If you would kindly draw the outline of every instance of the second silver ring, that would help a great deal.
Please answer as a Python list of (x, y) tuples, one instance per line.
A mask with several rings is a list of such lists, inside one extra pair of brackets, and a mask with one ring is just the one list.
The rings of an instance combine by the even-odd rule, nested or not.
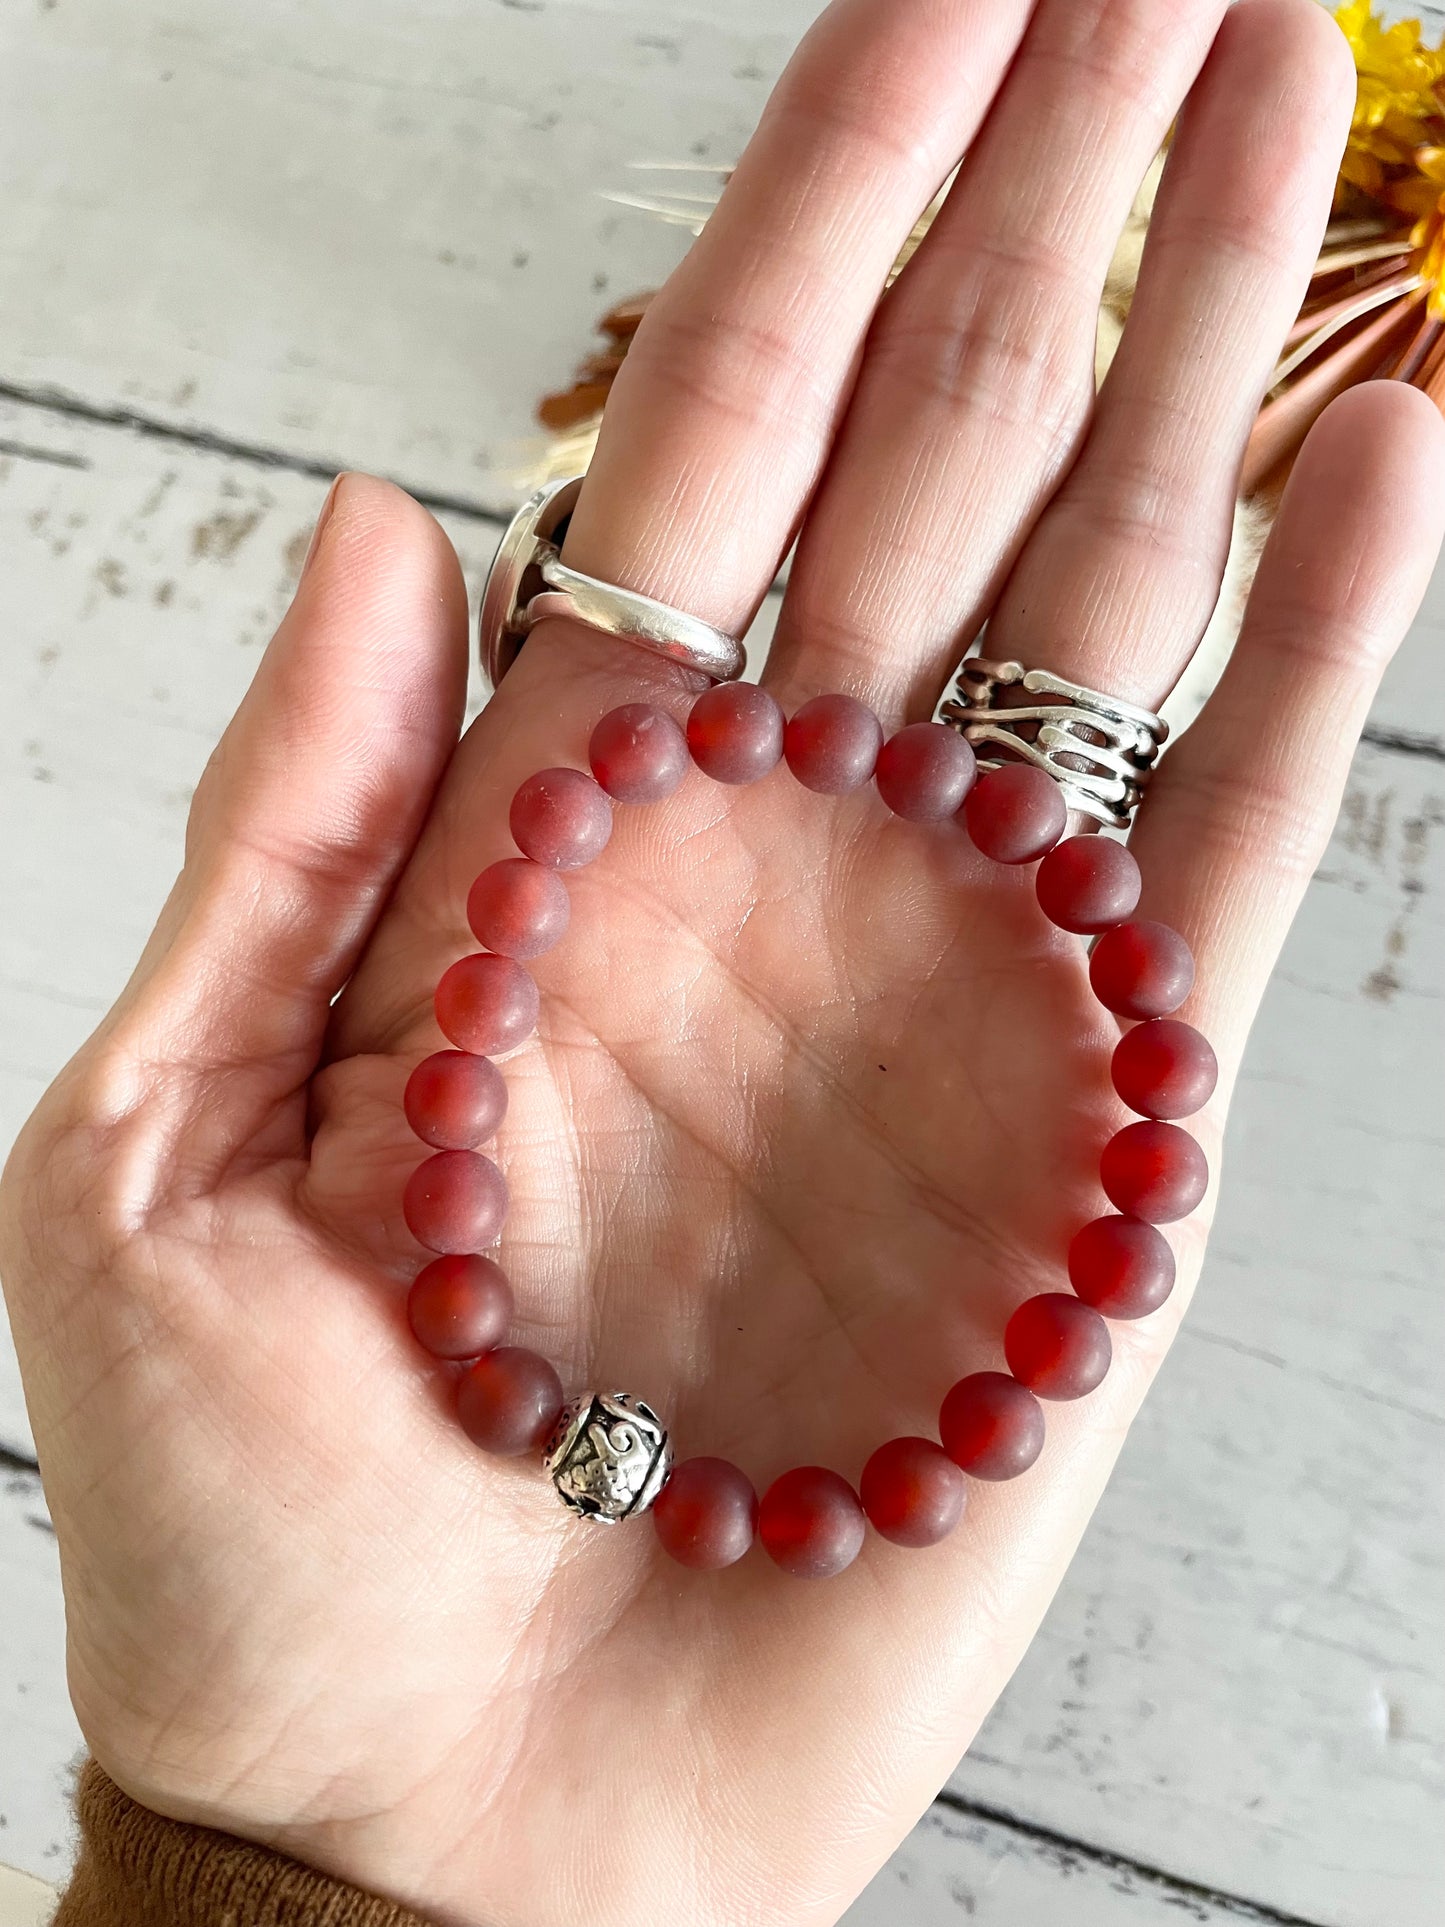
[(563, 564), (555, 538), (576, 504), (584, 477), (573, 477), (540, 489), (521, 506), (505, 531), (488, 574), (479, 611), (478, 640), (482, 668), (494, 689), (514, 662), (533, 626), (547, 617), (563, 615), (637, 645), (719, 682), (739, 679), (747, 664), (742, 642), (707, 623), (646, 596), (584, 574)]

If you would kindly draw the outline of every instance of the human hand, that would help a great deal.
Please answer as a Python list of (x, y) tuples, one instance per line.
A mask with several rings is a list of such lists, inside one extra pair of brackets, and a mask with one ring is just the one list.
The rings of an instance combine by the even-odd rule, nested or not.
[[(268, 1843), (446, 1919), (534, 1927), (832, 1921), (924, 1808), (1012, 1671), (1065, 1567), (1197, 1274), (1207, 1210), (1173, 1230), (1181, 1282), (1162, 1312), (1114, 1330), (1115, 1364), (1099, 1392), (1049, 1413), (1049, 1445), (1026, 1478), (973, 1491), (962, 1527), (926, 1555), (871, 1539), (856, 1566), (828, 1584), (796, 1584), (758, 1554), (715, 1576), (670, 1566), (645, 1525), (598, 1535), (563, 1515), (534, 1469), (480, 1458), (451, 1415), (446, 1372), (416, 1351), (400, 1306), (422, 1255), (400, 1220), (401, 1187), (419, 1157), (399, 1109), (406, 1074), (436, 1044), (431, 987), (464, 950), (466, 886), (508, 844), (506, 801), (533, 768), (581, 759), (592, 722), (619, 701), (689, 702), (677, 670), (561, 624), (542, 628), (458, 749), (466, 646), (463, 584), (441, 532), (394, 489), (345, 478), (289, 614), (196, 796), (183, 873), (131, 985), (32, 1119), (7, 1171), (0, 1255), (63, 1562), (75, 1707), (95, 1756), (140, 1801)], [(731, 628), (746, 620), (807, 509), (768, 682), (785, 706), (845, 686), (893, 723), (926, 715), (961, 642), (990, 613), (990, 648), (1156, 705), (1186, 662), (1216, 597), (1244, 435), (1315, 255), (1351, 94), (1343, 44), (1309, 0), (1152, 0), (844, 0), (807, 40), (704, 236), (651, 311), (620, 378), (566, 557)], [(571, 880), (572, 933), (539, 962), (541, 1032), (508, 1065), (506, 1262), (519, 1296), (517, 1338), (554, 1358), (568, 1386), (626, 1384), (666, 1414), (681, 1450), (735, 1457), (760, 1485), (800, 1461), (856, 1472), (881, 1439), (931, 1429), (949, 1383), (991, 1365), (1011, 1306), (1058, 1283), (1068, 1234), (1098, 1210), (1097, 1150), (1122, 1116), (1107, 1079), (1111, 1026), (1089, 994), (1081, 945), (1047, 926), (1022, 875), (984, 864), (955, 829), (902, 826), (868, 795), (825, 801), (778, 774), (742, 793), (691, 776), (672, 802), (619, 818), (603, 859)], [(1188, 1014), (1218, 1046), (1222, 1088), (1196, 1127), (1214, 1162), (1232, 1075), (1270, 967), (1332, 820), (1355, 735), (1439, 545), (1442, 423), (1415, 391), (1378, 383), (1335, 404), (1300, 458), (1225, 682), (1156, 780), (1134, 837), (1151, 914), (1183, 930), (1201, 965)], [(1096, 293), (1131, 195), (1219, 30), (1180, 125), (1125, 343), (1091, 418)], [(878, 289), (911, 222), (963, 149), (970, 154), (945, 213), (874, 321)]]

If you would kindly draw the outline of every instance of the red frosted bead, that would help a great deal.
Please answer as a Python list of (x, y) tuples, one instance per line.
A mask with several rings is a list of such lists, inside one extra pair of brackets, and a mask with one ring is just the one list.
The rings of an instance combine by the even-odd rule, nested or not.
[(679, 786), (688, 769), (688, 750), (685, 735), (673, 718), (652, 704), (638, 703), (621, 706), (605, 714), (592, 731), (587, 755), (595, 780), (614, 799), (631, 804), (653, 803), (671, 795)]
[(1114, 1088), (1125, 1104), (1147, 1118), (1175, 1119), (1192, 1115), (1205, 1105), (1215, 1090), (1218, 1074), (1217, 1058), (1207, 1039), (1194, 1027), (1176, 1019), (1164, 1018), (1145, 1021), (1123, 1036), (1114, 1052), (1111, 1069)]
[(535, 1027), (539, 1008), (539, 994), (533, 978), (514, 959), (490, 953), (474, 953), (455, 962), (439, 979), (433, 1000), (437, 1022), (449, 1041), (463, 1050), (480, 1056), (506, 1052), (521, 1043)]
[(413, 1070), (404, 1089), (403, 1106), (412, 1131), (425, 1143), (437, 1149), (472, 1149), (494, 1135), (507, 1111), (507, 1089), (500, 1072), (488, 1058), (457, 1050), (434, 1052)]
[(1124, 1127), (1110, 1139), (1101, 1156), (1100, 1173), (1103, 1190), (1120, 1212), (1155, 1224), (1175, 1221), (1188, 1215), (1201, 1202), (1208, 1185), (1208, 1164), (1203, 1150), (1188, 1133), (1173, 1123), (1145, 1120)]
[(1144, 1019), (1169, 1015), (1185, 1001), (1194, 983), (1195, 959), (1183, 937), (1170, 926), (1151, 920), (1134, 920), (1108, 930), (1095, 945), (1090, 956), (1090, 979), (1095, 995), (1106, 1008), (1125, 1017)]
[(806, 787), (820, 794), (841, 795), (857, 790), (873, 776), (882, 743), (882, 728), (876, 716), (866, 705), (843, 693), (822, 694), (802, 706), (786, 724), (783, 753), (793, 774)]
[(513, 1295), (505, 1273), (492, 1259), (474, 1254), (455, 1254), (436, 1258), (418, 1273), (407, 1300), (408, 1321), (419, 1343), (435, 1357), (451, 1360), (474, 1358), (500, 1345), (512, 1316)]
[(664, 1551), (679, 1564), (697, 1570), (717, 1570), (735, 1563), (749, 1550), (757, 1530), (758, 1500), (752, 1484), (740, 1469), (722, 1458), (699, 1457), (676, 1464), (652, 1509), (655, 1528)]
[(759, 1504), (758, 1534), (775, 1563), (794, 1576), (816, 1578), (832, 1576), (851, 1564), (861, 1549), (865, 1534), (865, 1515), (853, 1489), (839, 1474), (822, 1467), (804, 1466), (785, 1473), (770, 1486)]
[(1131, 1319), (1150, 1314), (1166, 1301), (1175, 1281), (1175, 1259), (1170, 1245), (1154, 1225), (1130, 1217), (1104, 1216), (1084, 1226), (1071, 1241), (1068, 1254), (1068, 1275), (1078, 1297), (1108, 1318)]
[(958, 732), (943, 723), (921, 722), (906, 726), (886, 741), (878, 753), (875, 776), (881, 798), (893, 813), (909, 821), (942, 821), (956, 813), (975, 780), (976, 762), (972, 748)]
[(952, 1531), (963, 1513), (967, 1486), (961, 1470), (937, 1443), (920, 1437), (900, 1437), (881, 1445), (867, 1461), (859, 1483), (859, 1497), (868, 1519), (880, 1534), (896, 1544), (922, 1548), (938, 1543)]
[(939, 1424), (943, 1448), (954, 1462), (973, 1477), (988, 1481), (1004, 1481), (1027, 1471), (1039, 1457), (1045, 1438), (1045, 1413), (1033, 1393), (1008, 1374), (986, 1370), (966, 1376), (951, 1388), (941, 1406)]
[(1070, 1294), (1045, 1292), (1026, 1300), (1009, 1319), (1004, 1335), (1005, 1356), (1013, 1376), (1040, 1397), (1058, 1400), (1078, 1398), (1094, 1390), (1105, 1378), (1113, 1353), (1107, 1326), (1099, 1313)]
[(1029, 764), (1010, 764), (982, 772), (965, 801), (963, 815), (968, 832), (977, 849), (994, 861), (1010, 865), (1030, 862), (1044, 855), (1058, 842), (1067, 824), (1067, 810), (1061, 787), (1043, 771)]
[(768, 774), (783, 757), (784, 715), (773, 697), (755, 685), (738, 682), (721, 684), (704, 693), (693, 706), (686, 724), (686, 741), (695, 765), (713, 780), (731, 785), (746, 785)]
[(511, 958), (528, 959), (540, 955), (557, 943), (566, 932), (570, 919), (570, 900), (565, 883), (555, 871), (525, 858), (508, 858), (492, 864), (477, 876), (468, 895), (466, 910), (468, 923), (479, 942), (492, 951)]
[(569, 768), (550, 768), (536, 773), (521, 784), (512, 799), (509, 818), (512, 836), (523, 854), (552, 869), (567, 870), (581, 867), (595, 859), (608, 842), (612, 828), (612, 808), (607, 796), (591, 775)]
[(553, 1366), (538, 1354), (520, 1347), (500, 1347), (485, 1354), (462, 1375), (457, 1388), (457, 1415), (465, 1432), (481, 1449), (498, 1456), (516, 1456), (541, 1447), (556, 1421), (563, 1402), (563, 1386)]
[(1059, 928), (1078, 934), (1096, 934), (1130, 918), (1140, 899), (1142, 880), (1137, 861), (1128, 847), (1099, 834), (1073, 835), (1058, 844), (1041, 860), (1036, 879), (1037, 898), (1046, 916)]
[(509, 1201), (506, 1183), (497, 1165), (474, 1151), (448, 1150), (428, 1158), (410, 1176), (403, 1195), (403, 1217), (415, 1237), (427, 1248), (444, 1254), (473, 1252), (496, 1241), (504, 1221)]

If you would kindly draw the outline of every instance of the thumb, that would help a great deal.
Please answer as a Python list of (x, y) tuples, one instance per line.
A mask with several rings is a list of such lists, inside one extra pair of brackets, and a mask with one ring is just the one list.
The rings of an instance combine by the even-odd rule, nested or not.
[(163, 1072), (168, 1093), (192, 1100), (167, 1106), (170, 1128), (188, 1133), (188, 1150), (205, 1154), (194, 1133), (201, 1122), (211, 1146), (245, 1144), (309, 1078), (320, 1052), (330, 1001), (345, 982), (411, 849), (459, 733), (466, 687), (466, 594), (455, 552), (435, 519), (399, 489), (371, 477), (339, 476), (322, 510), (295, 597), (197, 788), (188, 825), (184, 868), (131, 982), (91, 1046), (108, 1060), (108, 1109), (132, 1110)]

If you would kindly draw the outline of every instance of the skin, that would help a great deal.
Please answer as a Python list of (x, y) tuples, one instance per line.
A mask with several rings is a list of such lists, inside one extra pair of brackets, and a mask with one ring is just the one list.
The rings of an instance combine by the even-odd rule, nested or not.
[[(430, 988), (468, 942), (462, 907), (472, 874), (508, 851), (507, 798), (533, 768), (581, 759), (595, 718), (628, 699), (684, 712), (694, 690), (671, 665), (562, 624), (537, 631), (497, 697), (458, 745), (466, 651), (464, 585), (441, 531), (400, 491), (351, 475), (332, 494), (295, 602), (196, 793), (183, 870), (131, 984), (28, 1124), (5, 1177), (0, 1258), (63, 1560), (72, 1696), (95, 1757), (139, 1801), (267, 1843), (446, 1921), (522, 1927), (664, 1919), (690, 1927), (833, 1922), (927, 1805), (1012, 1671), (1061, 1577), (1197, 1276), (1210, 1205), (1173, 1231), (1181, 1285), (1154, 1318), (1114, 1328), (1115, 1366), (1090, 1399), (1051, 1407), (1044, 1458), (1014, 1485), (973, 1488), (960, 1530), (927, 1554), (870, 1539), (855, 1567), (826, 1584), (785, 1579), (759, 1551), (720, 1576), (672, 1567), (645, 1525), (604, 1534), (566, 1519), (534, 1466), (483, 1460), (453, 1422), (448, 1377), (409, 1341), (401, 1302), (421, 1256), (398, 1211), (417, 1152), (399, 1108), (407, 1071), (436, 1043)], [(1180, 674), (1215, 600), (1243, 439), (1316, 250), (1353, 91), (1344, 42), (1309, 0), (1145, 0), (841, 0), (805, 41), (710, 226), (653, 308), (619, 382), (566, 558), (730, 627), (747, 619), (796, 526), (803, 531), (768, 681), (787, 707), (835, 686), (873, 702), (889, 727), (926, 714), (961, 641), (992, 611), (991, 647), (1155, 704)], [(956, 829), (895, 824), (872, 795), (819, 799), (781, 771), (744, 793), (692, 776), (668, 804), (623, 811), (603, 859), (574, 878), (571, 934), (538, 963), (541, 1030), (507, 1065), (512, 1101), (499, 1146), (515, 1201), (500, 1252), (519, 1293), (516, 1341), (548, 1352), (568, 1384), (628, 1385), (669, 1415), (682, 1450), (735, 1456), (761, 1486), (792, 1463), (825, 1463), (853, 1478), (880, 1440), (933, 1427), (941, 1394), (964, 1371), (997, 1365), (1008, 1310), (1060, 1281), (1068, 1234), (1099, 1210), (1097, 1151), (1123, 1116), (1106, 1083), (1112, 1025), (1088, 995), (1081, 944), (1046, 927), (1024, 874), (990, 869)], [(1222, 1090), (1196, 1126), (1213, 1162), (1248, 1024), (1329, 827), (1373, 687), (1414, 611), (1440, 541), (1445, 425), (1414, 390), (1374, 383), (1332, 406), (1297, 463), (1229, 670), (1201, 720), (1169, 755), (1135, 832), (1148, 914), (1177, 923), (1200, 961), (1188, 1016), (1219, 1049)], [(1136, 182), (1185, 101), (1132, 321), (1096, 408), (1091, 393), (1093, 317), (1104, 266)], [(886, 270), (918, 211), (966, 147), (964, 170), (934, 233), (874, 318)]]

